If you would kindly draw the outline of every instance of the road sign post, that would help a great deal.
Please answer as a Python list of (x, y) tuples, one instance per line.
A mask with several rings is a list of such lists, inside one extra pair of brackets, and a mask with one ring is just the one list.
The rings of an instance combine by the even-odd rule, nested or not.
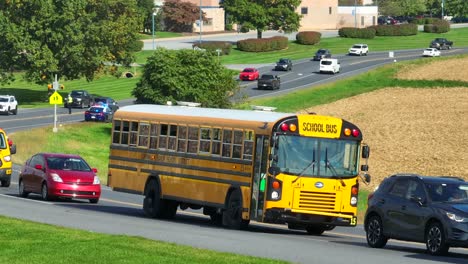
[(49, 98), (49, 102), (50, 104), (54, 104), (54, 123), (53, 132), (55, 133), (58, 131), (57, 126), (57, 104), (61, 104), (63, 103), (63, 99), (61, 95), (57, 92), (59, 88), (59, 84), (57, 79), (57, 75), (55, 75), (55, 80), (53, 83), (53, 88), (54, 92)]

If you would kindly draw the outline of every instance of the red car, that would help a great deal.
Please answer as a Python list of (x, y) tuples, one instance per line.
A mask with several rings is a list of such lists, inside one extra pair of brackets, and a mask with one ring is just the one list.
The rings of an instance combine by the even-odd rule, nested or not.
[(83, 158), (78, 155), (50, 153), (38, 153), (29, 158), (21, 170), (19, 177), (19, 195), (22, 197), (27, 197), (29, 193), (36, 193), (41, 194), (43, 200), (52, 200), (59, 197), (68, 198), (85, 199), (89, 199), (90, 203), (98, 203), (101, 192), (100, 180), (96, 174), (97, 170), (89, 166)]
[(257, 80), (259, 77), (259, 71), (255, 68), (246, 68), (240, 73), (239, 78), (240, 80), (245, 81), (250, 81)]

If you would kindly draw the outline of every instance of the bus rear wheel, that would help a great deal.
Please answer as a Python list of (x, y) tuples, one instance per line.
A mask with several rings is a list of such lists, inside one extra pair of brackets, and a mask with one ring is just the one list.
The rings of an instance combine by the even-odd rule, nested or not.
[(240, 189), (235, 189), (230, 193), (227, 204), (227, 208), (223, 212), (222, 217), (222, 221), (223, 225), (231, 229), (246, 229), (249, 223), (249, 220), (242, 219), (242, 197)]
[(148, 217), (154, 218), (161, 217), (161, 208), (160, 187), (158, 181), (153, 179), (148, 182), (145, 188), (145, 192), (144, 193), (145, 197), (143, 203), (143, 209), (145, 213)]

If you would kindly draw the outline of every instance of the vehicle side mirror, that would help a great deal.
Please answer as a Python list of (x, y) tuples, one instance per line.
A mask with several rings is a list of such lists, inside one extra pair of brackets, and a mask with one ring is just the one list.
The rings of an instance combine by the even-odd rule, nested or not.
[(371, 176), (369, 174), (365, 173), (361, 175), (360, 174), (362, 181), (363, 179), (364, 183), (369, 184), (371, 181)]
[(13, 143), (10, 147), (10, 154), (16, 154), (17, 149), (16, 151), (16, 145), (14, 144)]
[(275, 166), (273, 166), (268, 169), (268, 173), (274, 177), (280, 173), (280, 168)]
[(362, 147), (362, 158), (369, 158), (370, 153), (370, 149), (369, 146), (366, 145)]

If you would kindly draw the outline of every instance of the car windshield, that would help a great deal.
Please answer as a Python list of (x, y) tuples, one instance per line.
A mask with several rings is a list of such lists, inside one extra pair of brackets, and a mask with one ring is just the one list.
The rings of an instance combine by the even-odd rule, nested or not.
[(250, 68), (246, 68), (248, 69), (244, 69), (243, 72), (254, 72), (254, 69)]
[(46, 160), (47, 164), (50, 169), (57, 170), (65, 170), (80, 171), (84, 171), (88, 172), (92, 170), (91, 169), (85, 161), (79, 158), (59, 157), (47, 157)]
[(274, 76), (272, 75), (263, 75), (262, 74), (261, 79), (274, 79)]
[(332, 63), (332, 61), (324, 60), (322, 60), (321, 63), (323, 65), (331, 65)]
[(8, 102), (9, 101), (8, 98), (2, 98), (4, 97), (0, 98), (0, 102)]
[(332, 178), (336, 177), (343, 178), (356, 176), (358, 172), (357, 168), (358, 156), (358, 142), (347, 140), (334, 140), (296, 136), (284, 135), (279, 135), (276, 146), (271, 150), (274, 158), (273, 165), (279, 167), (280, 171), (287, 174), (303, 176), (305, 177), (310, 176), (328, 178)]
[(363, 47), (360, 45), (353, 45), (352, 49), (353, 48), (356, 48), (359, 49)]
[(283, 59), (281, 59), (280, 58), (279, 63), (287, 63), (287, 60)]
[(326, 53), (326, 50), (319, 50), (318, 49), (317, 54), (322, 54)]
[(83, 92), (81, 91), (72, 91), (71, 94), (73, 96), (79, 96), (83, 94)]
[(427, 189), (430, 197), (432, 201), (437, 202), (459, 202), (468, 203), (468, 183), (462, 181), (455, 183), (452, 182), (448, 183), (438, 183), (440, 182), (435, 183), (431, 182), (429, 183), (425, 183)]
[(101, 103), (105, 103), (108, 101), (104, 98), (95, 98), (94, 102), (95, 101), (96, 103), (103, 102)]

